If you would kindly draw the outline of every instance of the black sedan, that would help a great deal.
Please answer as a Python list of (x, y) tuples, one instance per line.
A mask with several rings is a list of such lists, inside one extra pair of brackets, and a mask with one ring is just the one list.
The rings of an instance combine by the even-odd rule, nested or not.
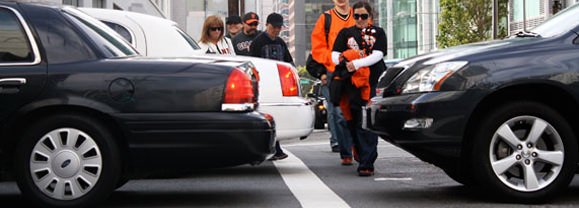
[(100, 22), (72, 9), (50, 7), (27, 4), (0, 2), (0, 149), (1, 167), (15, 177), (23, 194), (41, 206), (80, 207), (91, 205), (104, 199), (116, 188), (131, 178), (148, 176), (152, 174), (246, 164), (257, 164), (272, 154), (275, 134), (273, 118), (254, 111), (257, 95), (254, 76), (249, 62), (237, 62), (208, 59), (158, 59), (141, 57), (126, 43)]
[(521, 32), (507, 39), (459, 46), (404, 60), (386, 71), (379, 82), (380, 94), (371, 99), (365, 114), (367, 128), (379, 134), (383, 138), (424, 160), (440, 167), (451, 177), (461, 183), (482, 187), (503, 199), (527, 203), (540, 202), (551, 198), (568, 186), (575, 173), (578, 159), (579, 115), (579, 4), (576, 4), (529, 31)]

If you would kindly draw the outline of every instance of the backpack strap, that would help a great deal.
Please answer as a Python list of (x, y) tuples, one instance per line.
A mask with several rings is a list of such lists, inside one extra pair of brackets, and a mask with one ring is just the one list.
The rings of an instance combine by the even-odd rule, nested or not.
[(328, 39), (330, 29), (331, 25), (331, 13), (329, 12), (324, 12), (325, 22), (325, 26), (324, 24), (325, 31), (326, 41), (329, 42)]

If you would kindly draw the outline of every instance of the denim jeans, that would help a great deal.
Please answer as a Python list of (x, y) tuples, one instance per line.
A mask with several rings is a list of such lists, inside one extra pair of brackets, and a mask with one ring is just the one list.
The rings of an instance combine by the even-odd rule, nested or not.
[[(366, 105), (368, 101), (361, 101), (361, 106), (355, 106), (351, 105), (350, 109), (352, 116), (352, 120), (348, 121), (348, 126), (352, 134), (354, 146), (358, 155), (359, 159), (359, 163), (358, 170), (369, 170), (374, 171), (374, 163), (378, 157), (377, 151), (378, 135), (374, 133), (362, 128), (362, 118), (363, 120), (362, 106)], [(374, 97), (376, 94), (376, 89), (372, 85), (370, 92), (370, 97)]]
[[(346, 120), (343, 115), (341, 110), (339, 106), (334, 106), (330, 101), (329, 84), (322, 86), (322, 93), (325, 98), (327, 102), (328, 116), (327, 120), (331, 135), (330, 142), (333, 147), (337, 143), (340, 148), (340, 155), (342, 159), (348, 157), (352, 158), (352, 149), (353, 141), (348, 128)], [(328, 81), (332, 74), (328, 73)]]
[[(352, 120), (348, 122), (349, 127), (352, 134), (354, 145), (359, 157), (359, 163), (358, 170), (369, 170), (374, 171), (374, 163), (378, 157), (377, 150), (378, 136), (374, 133), (369, 131), (362, 128), (362, 108), (358, 107), (351, 106)], [(364, 100), (363, 105), (367, 104)]]

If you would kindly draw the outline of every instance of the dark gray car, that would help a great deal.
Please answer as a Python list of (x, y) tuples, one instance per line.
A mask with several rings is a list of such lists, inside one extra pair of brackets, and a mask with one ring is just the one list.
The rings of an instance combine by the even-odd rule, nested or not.
[(372, 99), (365, 112), (367, 128), (375, 132), (388, 141), (412, 153), (423, 160), (439, 166), (455, 180), (464, 184), (479, 186), (506, 200), (526, 203), (539, 202), (549, 199), (567, 186), (574, 175), (578, 161), (579, 107), (579, 4), (575, 4), (533, 29), (503, 40), (478, 43), (455, 47), (419, 56), (400, 62), (383, 74), (378, 86), (380, 94)]

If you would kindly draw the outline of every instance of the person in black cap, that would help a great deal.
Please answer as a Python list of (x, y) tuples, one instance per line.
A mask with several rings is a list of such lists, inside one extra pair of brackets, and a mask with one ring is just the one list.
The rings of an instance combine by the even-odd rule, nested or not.
[(237, 15), (232, 15), (226, 18), (227, 32), (226, 37), (231, 39), (233, 37), (239, 33), (243, 27), (241, 17)]
[(284, 40), (279, 37), (283, 24), (283, 18), (280, 14), (276, 13), (272, 13), (267, 17), (266, 26), (266, 31), (256, 37), (250, 47), (250, 55), (252, 56), (281, 61), (287, 62), (293, 64), (293, 59)]
[[(266, 26), (266, 31), (257, 36), (253, 41), (250, 47), (250, 54), (251, 56), (282, 61), (290, 63), (294, 65), (292, 57), (285, 42), (279, 37), (283, 24), (283, 18), (280, 14), (272, 13), (267, 17)], [(284, 159), (288, 157), (288, 155), (284, 153), (280, 146), (279, 141), (276, 141), (276, 153), (268, 160), (279, 160)]]
[(250, 47), (254, 38), (258, 35), (262, 33), (261, 31), (257, 30), (259, 23), (259, 17), (255, 12), (250, 12), (245, 14), (243, 18), (243, 31), (233, 37), (232, 42), (234, 46), (235, 53), (238, 55), (242, 55), (249, 56), (250, 54)]

